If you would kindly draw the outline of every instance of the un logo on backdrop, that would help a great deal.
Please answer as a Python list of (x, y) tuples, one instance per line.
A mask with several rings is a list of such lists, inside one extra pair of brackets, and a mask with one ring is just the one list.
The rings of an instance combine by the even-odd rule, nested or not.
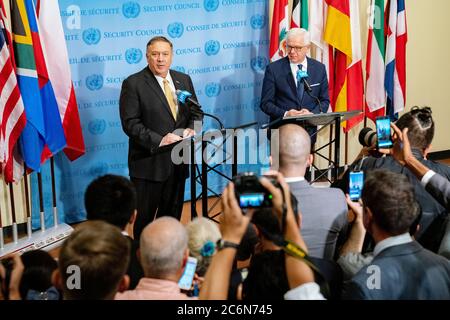
[(108, 171), (109, 167), (107, 163), (103, 162), (101, 163), (99, 163), (91, 167), (89, 171), (90, 175), (94, 177), (97, 177), (105, 175)]
[(221, 90), (221, 85), (218, 83), (210, 82), (212, 83), (207, 83), (205, 87), (205, 94), (209, 97), (215, 97), (219, 95)]
[(167, 28), (167, 31), (170, 37), (175, 38), (180, 38), (183, 34), (184, 30), (184, 26), (182, 23), (178, 22), (174, 22), (174, 23), (169, 24)]
[(251, 27), (254, 29), (261, 29), (265, 27), (266, 23), (266, 16), (257, 14), (255, 15), (253, 15), (250, 20)]
[(175, 66), (171, 68), (174, 70), (182, 73), (185, 73), (185, 68), (182, 66)]
[(94, 74), (89, 76), (88, 76), (85, 81), (86, 86), (89, 90), (94, 91), (101, 89), (103, 85), (103, 79), (102, 75), (98, 74)]
[(106, 121), (103, 119), (95, 119), (91, 121), (90, 121), (88, 125), (88, 129), (91, 134), (96, 135), (100, 135), (104, 133), (106, 129)]
[(256, 57), (251, 59), (250, 65), (251, 63), (251, 68), (256, 72), (263, 71), (267, 65), (268, 64), (268, 60), (266, 57), (262, 56), (258, 56)]
[(130, 48), (126, 50), (125, 54), (125, 58), (128, 64), (135, 64), (139, 63), (142, 59), (143, 55), (141, 50), (137, 48)]
[(216, 40), (210, 40), (205, 43), (205, 51), (208, 56), (215, 55), (220, 51), (220, 42)]
[(99, 29), (94, 28), (91, 28), (84, 30), (82, 34), (83, 40), (86, 44), (91, 45), (93, 45), (98, 44), (101, 38), (101, 33)]
[(217, 9), (219, 5), (219, 0), (204, 0), (204, 7), (207, 12), (211, 12), (217, 10)]
[(136, 2), (127, 2), (122, 5), (122, 12), (124, 16), (125, 17), (129, 19), (131, 18), (135, 18), (139, 15), (140, 11), (140, 5)]

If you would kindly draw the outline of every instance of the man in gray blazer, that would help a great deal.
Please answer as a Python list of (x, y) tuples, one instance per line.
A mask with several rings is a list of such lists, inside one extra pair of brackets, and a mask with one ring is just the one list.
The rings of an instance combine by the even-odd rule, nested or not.
[(311, 146), (311, 141), (307, 132), (300, 126), (293, 124), (288, 124), (279, 128), (279, 157), (272, 156), (273, 164), (275, 170), (279, 166), (279, 171), (284, 175), (291, 189), (292, 194), (297, 198), (302, 216), (301, 221), (301, 232), (308, 248), (309, 254), (313, 257), (329, 259), (333, 259), (336, 248), (339, 244), (344, 242), (348, 225), (348, 220), (347, 216), (348, 210), (344, 194), (341, 190), (333, 188), (316, 188), (312, 186), (306, 181), (304, 177), (306, 169), (312, 163)]
[(387, 299), (391, 300), (408, 299), (450, 299), (450, 262), (444, 258), (424, 248), (417, 242), (413, 240), (408, 232), (411, 225), (420, 212), (420, 208), (415, 198), (413, 187), (405, 176), (385, 170), (374, 170), (368, 173), (362, 192), (362, 205), (363, 224), (367, 231), (373, 238), (375, 243), (374, 258), (371, 263), (360, 270), (349, 282), (344, 285), (343, 297), (347, 299)]

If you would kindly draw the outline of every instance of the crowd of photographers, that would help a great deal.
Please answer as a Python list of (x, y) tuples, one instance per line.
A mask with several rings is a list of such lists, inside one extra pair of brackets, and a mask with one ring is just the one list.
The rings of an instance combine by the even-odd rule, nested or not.
[[(86, 190), (85, 201), (88, 221), (78, 226), (62, 245), (57, 263), (46, 252), (36, 251), (13, 257), (0, 265), (1, 298), (14, 300), (103, 299), (132, 300), (159, 299), (297, 300), (348, 299), (450, 299), (450, 227), (448, 215), (450, 195), (450, 168), (426, 159), (434, 133), (434, 125), (430, 108), (414, 108), (392, 125), (393, 148), (382, 150), (386, 155), (376, 157), (369, 155), (372, 148), (364, 148), (359, 157), (331, 188), (313, 188), (304, 177), (312, 159), (310, 137), (302, 127), (291, 124), (280, 127), (279, 159), (267, 177), (257, 178), (250, 174), (242, 174), (226, 187), (222, 194), (222, 213), (219, 225), (205, 218), (195, 219), (185, 226), (174, 218), (162, 217), (155, 220), (144, 229), (139, 240), (131, 238), (136, 215), (136, 195), (132, 183), (124, 177), (107, 175), (94, 180)], [(365, 177), (361, 198), (355, 201), (347, 195), (349, 172), (362, 171)], [(187, 264), (196, 260), (196, 271), (188, 280), (192, 287), (180, 289), (179, 280), (189, 274)], [(249, 203), (249, 190), (264, 194), (259, 204), (254, 209)]]

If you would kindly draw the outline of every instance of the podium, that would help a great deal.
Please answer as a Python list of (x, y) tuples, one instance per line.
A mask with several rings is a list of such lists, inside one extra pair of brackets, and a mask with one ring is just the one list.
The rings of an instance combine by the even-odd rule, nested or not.
[[(334, 125), (334, 139), (330, 139), (330, 141), (322, 146), (313, 150), (311, 154), (317, 155), (323, 158), (333, 165), (333, 175), (335, 180), (337, 180), (340, 160), (340, 123), (350, 119), (360, 114), (362, 111), (350, 111), (346, 112), (336, 112), (316, 114), (311, 114), (299, 116), (280, 118), (263, 125), (262, 128), (276, 129), (282, 126), (282, 125), (294, 123), (306, 128), (311, 127), (323, 126), (321, 128), (312, 134), (312, 136), (316, 135), (326, 127)], [(333, 144), (334, 142), (334, 160), (331, 160), (331, 156), (328, 158), (320, 153), (321, 150)], [(329, 167), (328, 169), (311, 182), (315, 181), (327, 174), (330, 169)]]
[[(176, 147), (185, 150), (189, 150), (189, 157), (188, 164), (190, 168), (191, 217), (191, 219), (199, 216), (196, 206), (197, 201), (201, 199), (201, 210), (202, 216), (213, 220), (219, 213), (212, 216), (209, 215), (210, 211), (217, 205), (220, 200), (220, 195), (208, 186), (208, 173), (213, 172), (229, 181), (237, 174), (238, 152), (236, 130), (243, 129), (259, 124), (256, 122), (252, 122), (232, 128), (226, 128), (215, 130), (211, 130), (197, 134), (191, 137), (185, 138), (177, 142), (159, 148), (155, 153), (170, 152)], [(213, 145), (214, 150), (211, 156), (212, 158), (215, 152), (220, 152), (225, 151), (226, 155), (222, 162), (212, 165), (210, 165), (204, 155), (208, 145)], [(226, 163), (230, 158), (232, 159), (231, 166), (231, 177), (218, 170), (218, 167)], [(210, 209), (208, 207), (208, 192), (217, 197), (217, 199)], [(232, 150), (224, 150), (226, 143), (230, 139), (232, 139)], [(221, 142), (217, 144), (210, 139), (213, 137), (220, 137), (222, 138)], [(196, 160), (197, 151), (201, 153), (201, 161)], [(200, 184), (200, 192), (197, 196), (197, 184)]]

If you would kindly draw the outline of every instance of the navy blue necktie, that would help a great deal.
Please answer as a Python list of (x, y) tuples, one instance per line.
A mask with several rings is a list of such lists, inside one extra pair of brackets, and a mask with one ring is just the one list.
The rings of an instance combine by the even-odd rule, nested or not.
[[(298, 100), (300, 101), (300, 105), (302, 103), (302, 99), (304, 94), (304, 86), (302, 81), (301, 80), (300, 73), (302, 69), (302, 64), (299, 64), (298, 66), (299, 70), (297, 72), (297, 90)], [(301, 108), (301, 105), (300, 106)]]

